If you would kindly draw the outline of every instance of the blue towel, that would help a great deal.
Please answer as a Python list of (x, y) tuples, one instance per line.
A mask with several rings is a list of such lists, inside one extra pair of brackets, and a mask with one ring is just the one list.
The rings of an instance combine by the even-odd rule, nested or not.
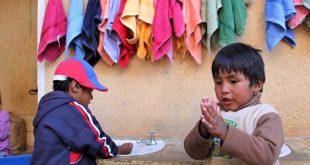
[(83, 22), (84, 18), (83, 11), (83, 0), (71, 0), (70, 3), (70, 5), (68, 13), (67, 31), (66, 40), (65, 52), (65, 56), (67, 59), (68, 51), (69, 47), (70, 47), (74, 49), (75, 47), (75, 54), (77, 58), (82, 59), (84, 58), (85, 53), (82, 46), (81, 42), (78, 36), (81, 34), (82, 30)]
[(120, 50), (121, 42), (120, 38), (117, 33), (117, 32), (112, 29), (113, 28), (113, 24), (116, 17), (119, 9), (120, 7), (120, 0), (110, 0), (109, 12), (108, 21), (106, 27), (106, 32), (104, 36), (104, 48), (107, 53), (114, 63), (117, 63), (119, 59), (120, 54)]
[(270, 52), (271, 52), (274, 47), (283, 39), (292, 47), (296, 47), (294, 34), (292, 30), (288, 25), (287, 27), (287, 21), (297, 14), (292, 0), (267, 0), (265, 6), (266, 31), (266, 37), (267, 47)]
[(101, 57), (97, 51), (97, 49), (99, 42), (99, 37), (98, 26), (101, 22), (101, 10), (100, 1), (98, 0), (89, 0), (86, 8), (82, 31), (80, 37), (81, 44), (83, 45), (83, 50), (85, 51), (85, 55), (83, 59), (93, 66), (99, 61)]

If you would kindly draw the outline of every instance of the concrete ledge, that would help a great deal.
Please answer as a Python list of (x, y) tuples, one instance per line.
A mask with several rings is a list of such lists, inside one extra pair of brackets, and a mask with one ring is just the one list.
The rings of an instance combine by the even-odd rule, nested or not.
[[(183, 140), (171, 139), (166, 140), (166, 145), (164, 149), (158, 152), (142, 156), (134, 156), (130, 157), (124, 156), (106, 160), (102, 159), (97, 160), (98, 165), (120, 165), (118, 164), (126, 165), (133, 164), (140, 165), (144, 164), (157, 165), (182, 165), (186, 164), (193, 165), (202, 165), (204, 161), (199, 161), (191, 159), (185, 152), (183, 146)], [(289, 137), (285, 139), (285, 143), (293, 150), (291, 154), (280, 159), (281, 165), (310, 165), (310, 137)]]
[(106, 160), (100, 159), (97, 160), (98, 165), (102, 165), (111, 164), (109, 165), (118, 164), (125, 164), (123, 165), (130, 164), (163, 164), (161, 165), (170, 164), (175, 164), (173, 165), (182, 164), (187, 164), (198, 165), (202, 164), (202, 161), (197, 161), (190, 158), (185, 152), (183, 146), (183, 141), (179, 140), (175, 140), (169, 139), (170, 140), (166, 140), (166, 145), (164, 149), (158, 152), (141, 156), (134, 156), (128, 157), (130, 156), (126, 156), (114, 157), (116, 158)]
[(291, 148), (292, 152), (291, 154), (280, 159), (281, 164), (288, 165), (310, 165), (310, 137), (290, 137), (285, 139), (285, 143)]

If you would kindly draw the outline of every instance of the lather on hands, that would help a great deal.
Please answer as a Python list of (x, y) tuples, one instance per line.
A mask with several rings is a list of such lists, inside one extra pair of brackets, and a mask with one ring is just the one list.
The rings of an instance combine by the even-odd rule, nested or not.
[(201, 121), (203, 125), (208, 131), (210, 134), (219, 138), (224, 141), (226, 137), (228, 129), (227, 125), (226, 125), (222, 116), (221, 115), (220, 109), (218, 104), (219, 104), (217, 100), (213, 99), (209, 99), (208, 97), (203, 97), (201, 103), (200, 102), (201, 110)]

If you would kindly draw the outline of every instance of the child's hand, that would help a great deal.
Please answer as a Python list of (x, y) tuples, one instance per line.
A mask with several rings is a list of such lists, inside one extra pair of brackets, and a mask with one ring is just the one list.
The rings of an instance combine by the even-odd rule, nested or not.
[(211, 134), (214, 136), (218, 137), (222, 140), (225, 140), (227, 133), (227, 127), (225, 123), (223, 118), (222, 118), (218, 104), (218, 101), (209, 99), (210, 98), (205, 97), (202, 99), (201, 106), (201, 110), (202, 112), (201, 117), (201, 121), (205, 127), (209, 132)]
[(125, 144), (120, 144), (122, 145), (118, 146), (118, 155), (127, 155), (131, 153), (133, 146), (133, 144), (131, 143), (123, 143)]

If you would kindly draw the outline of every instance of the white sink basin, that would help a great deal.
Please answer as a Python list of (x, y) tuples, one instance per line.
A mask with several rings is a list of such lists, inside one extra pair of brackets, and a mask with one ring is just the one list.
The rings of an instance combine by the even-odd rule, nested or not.
[(141, 143), (138, 144), (135, 140), (112, 140), (118, 145), (120, 145), (124, 143), (131, 143), (133, 144), (133, 148), (131, 153), (128, 155), (117, 155), (120, 156), (133, 156), (144, 155), (152, 153), (159, 151), (165, 147), (165, 141), (161, 140), (156, 140), (156, 143), (158, 144), (152, 145), (148, 145)]
[(284, 143), (281, 149), (281, 151), (279, 157), (283, 157), (288, 155), (292, 152), (289, 146), (285, 144)]

